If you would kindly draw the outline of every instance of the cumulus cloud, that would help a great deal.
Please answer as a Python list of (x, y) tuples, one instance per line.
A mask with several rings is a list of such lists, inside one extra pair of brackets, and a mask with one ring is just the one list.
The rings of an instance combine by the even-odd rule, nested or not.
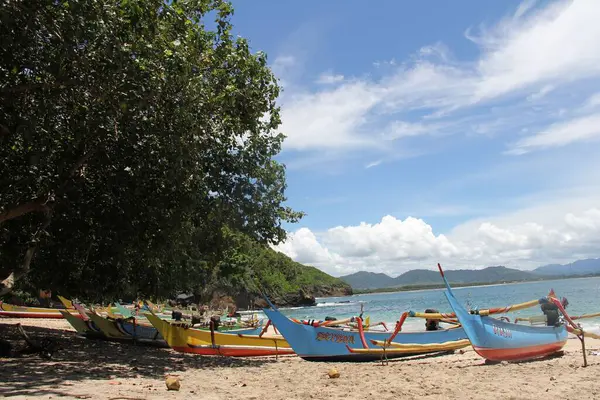
[(448, 235), (436, 234), (431, 226), (423, 220), (411, 217), (401, 220), (389, 215), (383, 217), (379, 223), (373, 224), (364, 223), (354, 226), (338, 226), (319, 233), (318, 237), (306, 227), (290, 234), (286, 242), (275, 248), (298, 261), (317, 266), (334, 275), (340, 275), (363, 270), (378, 272), (382, 271), (395, 275), (414, 268), (433, 268), (437, 262), (449, 263), (450, 268), (483, 268), (490, 265), (506, 264), (522, 268), (529, 268), (556, 261), (565, 262), (572, 261), (575, 255), (593, 257), (599, 256), (597, 249), (600, 244), (600, 208), (590, 208), (577, 213), (568, 212), (560, 214), (560, 218), (527, 222), (517, 222), (509, 218), (483, 221), (472, 221), (456, 228)]
[[(478, 133), (478, 128), (491, 126), (499, 121), (507, 123), (506, 135), (510, 136), (528, 126), (533, 106), (543, 100), (548, 107), (537, 123), (544, 125), (537, 131), (546, 131), (552, 125), (573, 117), (572, 105), (598, 100), (588, 99), (590, 90), (600, 91), (600, 25), (596, 22), (600, 14), (600, 2), (593, 0), (555, 1), (541, 9), (535, 1), (524, 1), (512, 15), (491, 26), (468, 31), (467, 37), (480, 47), (480, 55), (476, 60), (460, 61), (453, 59), (451, 51), (443, 42), (416, 49), (413, 57), (403, 62), (376, 63), (380, 68), (385, 64), (385, 72), (353, 78), (325, 73), (317, 81), (328, 84), (316, 89), (297, 87), (285, 92), (282, 98), (282, 131), (288, 136), (283, 149), (301, 151), (328, 151), (332, 149), (362, 149), (366, 144), (376, 151), (389, 151), (390, 146), (410, 137), (435, 133), (443, 126), (445, 134), (461, 134)], [(579, 82), (585, 83), (587, 89), (566, 98), (562, 89)], [(568, 143), (586, 139), (589, 135), (574, 136)], [(505, 103), (507, 98), (517, 101), (522, 100), (518, 105)], [(279, 64), (289, 67), (291, 63), (285, 57)], [(539, 150), (544, 146), (529, 146), (528, 151)], [(502, 131), (504, 124), (495, 128)], [(495, 107), (491, 113), (489, 105)]]

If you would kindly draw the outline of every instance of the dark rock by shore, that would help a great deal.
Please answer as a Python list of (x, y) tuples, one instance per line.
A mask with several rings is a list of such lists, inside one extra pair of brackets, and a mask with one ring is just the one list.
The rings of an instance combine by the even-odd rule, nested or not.
[[(345, 296), (353, 294), (350, 286), (338, 286), (314, 285), (305, 287), (295, 292), (280, 294), (273, 294), (269, 295), (269, 300), (278, 307), (295, 307), (316, 306), (316, 297), (328, 297)], [(245, 292), (241, 292), (234, 296), (230, 296), (222, 293), (218, 296), (223, 302), (240, 309), (244, 309), (263, 308), (269, 306), (262, 296)]]

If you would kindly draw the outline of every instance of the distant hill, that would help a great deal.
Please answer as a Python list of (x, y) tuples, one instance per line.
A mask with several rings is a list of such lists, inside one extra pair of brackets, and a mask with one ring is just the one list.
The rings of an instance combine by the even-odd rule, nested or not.
[(552, 264), (539, 267), (532, 271), (536, 274), (548, 276), (548, 275), (561, 276), (586, 275), (600, 273), (600, 259), (586, 259), (582, 260), (579, 260), (569, 264)]
[[(445, 274), (450, 283), (482, 283), (493, 282), (516, 281), (534, 279), (538, 277), (530, 272), (522, 271), (501, 266), (495, 266), (486, 268), (479, 270), (446, 270)], [(411, 270), (397, 277), (393, 286), (418, 285), (438, 284), (442, 282), (438, 271), (428, 270)]]
[(352, 288), (363, 289), (375, 289), (380, 288), (391, 287), (395, 285), (395, 279), (383, 273), (377, 273), (362, 271), (360, 271), (355, 273), (348, 275), (340, 277), (341, 280), (349, 284)]
[[(340, 279), (348, 283), (355, 289), (373, 289), (420, 285), (433, 285), (442, 283), (439, 271), (418, 269), (406, 272), (395, 278), (389, 276), (381, 273), (374, 273), (361, 271), (354, 274), (340, 277)], [(488, 283), (532, 280), (539, 279), (539, 275), (534, 274), (530, 272), (522, 271), (501, 266), (495, 266), (486, 268), (479, 270), (446, 270), (446, 276), (451, 283)]]

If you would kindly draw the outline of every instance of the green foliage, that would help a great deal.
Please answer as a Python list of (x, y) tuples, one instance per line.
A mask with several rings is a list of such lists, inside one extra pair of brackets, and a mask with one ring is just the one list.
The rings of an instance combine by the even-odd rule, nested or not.
[[(0, 218), (0, 280), (12, 272), (26, 275), (23, 286), (48, 287), (65, 294), (95, 298), (117, 296), (125, 292), (158, 295), (207, 286), (220, 279), (220, 274), (235, 278), (238, 268), (250, 268), (255, 259), (241, 254), (230, 260), (227, 232), (239, 232), (254, 243), (278, 243), (286, 237), (282, 222), (295, 222), (303, 215), (285, 206), (285, 168), (272, 158), (279, 153), (284, 136), (276, 131), (281, 122), (276, 101), (280, 89), (263, 53), (251, 53), (246, 39), (231, 37), (231, 4), (222, 0), (149, 0), (37, 1), (13, 0), (0, 5)], [(27, 249), (37, 249), (31, 265), (23, 259)], [(205, 25), (212, 16), (215, 28), (209, 31)]]
[(304, 290), (317, 295), (336, 294), (350, 294), (351, 290), (349, 285), (342, 281), (327, 274), (312, 266), (305, 266), (292, 260), (287, 256), (255, 241), (243, 234), (234, 232), (226, 228), (223, 235), (227, 243), (227, 249), (218, 265), (220, 274), (224, 279), (220, 282), (221, 288), (230, 288), (235, 295), (244, 287), (251, 294), (267, 293), (271, 295), (279, 296)]

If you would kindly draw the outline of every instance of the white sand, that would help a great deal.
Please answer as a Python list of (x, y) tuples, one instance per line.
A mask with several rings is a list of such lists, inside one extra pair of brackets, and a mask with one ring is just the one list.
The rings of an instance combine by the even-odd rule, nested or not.
[[(586, 340), (589, 367), (584, 368), (580, 343), (576, 338), (569, 340), (562, 357), (521, 363), (485, 365), (483, 359), (471, 350), (458, 354), (390, 361), (389, 365), (382, 366), (380, 362), (360, 363), (330, 363), (308, 362), (294, 356), (245, 359), (231, 359), (180, 354), (169, 349), (161, 349), (77, 338), (64, 320), (27, 320), (1, 319), (0, 324), (1, 337), (16, 338), (12, 324), (20, 321), (35, 338), (45, 334), (60, 338), (64, 345), (51, 362), (34, 355), (11, 359), (0, 359), (0, 396), (23, 399), (36, 397), (70, 399), (229, 399), (391, 399), (408, 398), (449, 399), (538, 399), (546, 398), (579, 399), (600, 398), (600, 384), (597, 378), (600, 368), (600, 356), (593, 355), (600, 347), (600, 340)], [(181, 391), (167, 391), (165, 381), (166, 374), (177, 375), (181, 380)], [(333, 366), (342, 373), (339, 379), (329, 379), (327, 372)]]

